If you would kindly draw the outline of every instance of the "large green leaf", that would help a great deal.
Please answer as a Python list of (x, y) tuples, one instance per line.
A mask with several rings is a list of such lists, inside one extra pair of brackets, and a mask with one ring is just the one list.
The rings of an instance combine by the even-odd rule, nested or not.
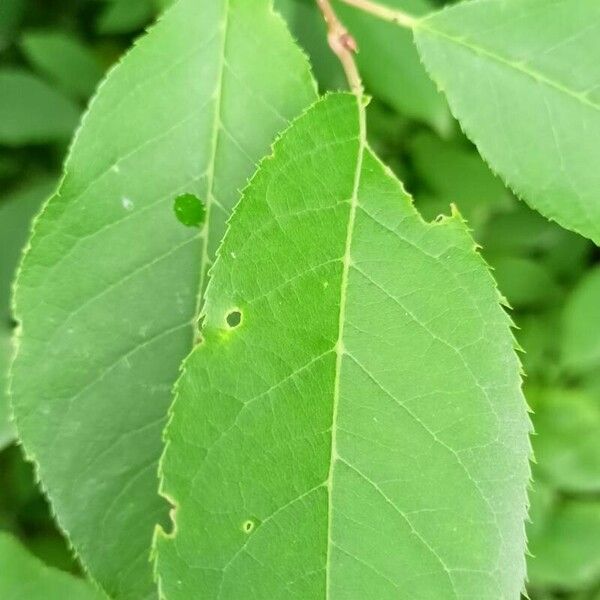
[(165, 598), (333, 599), (396, 598), (516, 598), (522, 585), (529, 426), (509, 324), (493, 282), (459, 215), (429, 225), (419, 217), (402, 187), (366, 146), (362, 112), (353, 95), (329, 95), (298, 120), (275, 146), (273, 157), (263, 163), (233, 216), (207, 291), (202, 342), (186, 362), (166, 435), (167, 447), (162, 463), (162, 490), (174, 505), (174, 532), (157, 536), (157, 571)]
[(600, 90), (597, 65), (600, 54), (600, 3), (596, 0), (472, 0), (444, 10), (418, 22), (415, 27), (415, 38), (422, 57), (433, 78), (448, 97), (451, 109), (490, 165), (531, 205), (547, 217), (600, 243), (600, 171), (596, 166), (600, 161)]
[[(153, 527), (165, 514), (164, 502), (157, 495), (156, 464), (162, 448), (161, 432), (180, 362), (193, 346), (198, 298), (208, 266), (239, 192), (278, 132), (316, 96), (306, 60), (293, 43), (280, 17), (273, 13), (269, 1), (224, 0), (205, 3), (183, 0), (138, 44), (101, 87), (75, 141), (58, 194), (52, 198), (36, 222), (30, 248), (23, 262), (16, 292), (16, 313), (23, 326), (12, 382), (16, 423), (29, 456), (38, 463), (40, 477), (61, 523), (89, 571), (114, 597), (139, 599), (154, 592), (148, 556)], [(204, 230), (187, 228), (178, 221), (172, 208), (175, 197), (190, 192), (205, 202), (207, 214)]]
[(31, 220), (43, 201), (49, 197), (54, 185), (54, 180), (44, 177), (33, 180), (4, 197), (0, 205), (0, 449), (14, 438), (13, 426), (9, 424), (9, 411), (7, 390), (7, 375), (12, 352), (10, 341), (13, 326), (10, 310), (10, 299), (11, 287), (19, 258), (29, 232)]
[(106, 600), (106, 596), (88, 583), (71, 575), (46, 566), (26, 551), (19, 542), (6, 533), (0, 532), (0, 597), (4, 600)]

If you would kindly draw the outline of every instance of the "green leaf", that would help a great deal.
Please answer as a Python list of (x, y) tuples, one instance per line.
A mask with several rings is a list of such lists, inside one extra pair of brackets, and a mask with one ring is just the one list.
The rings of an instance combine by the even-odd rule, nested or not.
[(7, 600), (106, 600), (106, 596), (94, 588), (90, 583), (53, 568), (48, 567), (27, 552), (23, 546), (12, 537), (4, 532), (0, 532), (0, 598)]
[(58, 31), (38, 31), (26, 33), (23, 37), (21, 43), (24, 53), (35, 68), (52, 79), (69, 94), (86, 99), (94, 90), (103, 73), (102, 67), (93, 52), (75, 37), (64, 32)]
[(600, 402), (597, 397), (586, 392), (575, 390), (550, 390), (543, 393), (534, 406), (534, 423), (536, 434), (533, 439), (534, 453), (540, 470), (546, 479), (557, 488), (567, 492), (600, 492), (600, 446), (598, 442), (598, 433), (600, 429)]
[(415, 27), (415, 38), (426, 67), (440, 88), (446, 93), (453, 113), (486, 160), (530, 205), (552, 220), (600, 243), (600, 171), (595, 167), (600, 161), (600, 91), (597, 68), (600, 45), (600, 4), (595, 0), (473, 0), (445, 9), (418, 22)]
[(529, 546), (531, 556), (528, 561), (528, 578), (533, 586), (554, 587), (565, 591), (580, 590), (597, 583), (600, 573), (600, 554), (598, 550), (598, 541), (600, 537), (600, 501), (577, 501), (571, 500), (556, 506), (546, 520), (546, 525), (540, 532), (530, 535)]
[(0, 450), (14, 438), (13, 426), (9, 424), (9, 413), (7, 388), (7, 375), (12, 352), (10, 341), (12, 330), (12, 320), (10, 312), (10, 300), (11, 286), (19, 258), (29, 232), (31, 219), (40, 206), (42, 202), (48, 198), (55, 184), (53, 179), (42, 178), (31, 182), (6, 196), (0, 205), (0, 241), (2, 250), (0, 254)]
[[(13, 372), (12, 388), (17, 426), (29, 456), (37, 461), (39, 473), (60, 522), (88, 570), (112, 597), (139, 599), (155, 593), (148, 556), (155, 522), (166, 519), (165, 503), (157, 495), (156, 465), (162, 449), (161, 434), (180, 362), (191, 350), (197, 326), (197, 303), (211, 259), (225, 229), (225, 223), (241, 189), (278, 132), (316, 96), (306, 60), (267, 1), (234, 0), (204, 3), (185, 0), (176, 4), (102, 84), (74, 144), (59, 191), (37, 220), (16, 288), (16, 312), (23, 330)], [(183, 227), (173, 212), (173, 201), (186, 192), (206, 201), (206, 222), (202, 230)]]
[(564, 308), (563, 317), (562, 360), (567, 369), (573, 373), (580, 374), (593, 371), (600, 367), (600, 338), (597, 325), (600, 321), (600, 266), (588, 272), (588, 273), (571, 294)]
[(157, 570), (162, 591), (169, 598), (378, 598), (419, 597), (424, 598), (517, 597), (522, 585), (529, 426), (508, 317), (501, 308), (494, 284), (459, 215), (429, 225), (419, 217), (397, 179), (377, 160), (365, 143), (364, 117), (354, 96), (339, 93), (322, 100), (296, 122), (275, 145), (273, 157), (263, 162), (232, 218), (207, 290), (202, 342), (185, 362), (166, 436), (167, 448), (162, 461), (162, 491), (174, 505), (174, 532), (157, 536)]
[(71, 135), (79, 119), (79, 109), (76, 104), (43, 81), (28, 72), (4, 67), (0, 72), (0, 144), (15, 146), (37, 143), (45, 143), (59, 140), (64, 141)]

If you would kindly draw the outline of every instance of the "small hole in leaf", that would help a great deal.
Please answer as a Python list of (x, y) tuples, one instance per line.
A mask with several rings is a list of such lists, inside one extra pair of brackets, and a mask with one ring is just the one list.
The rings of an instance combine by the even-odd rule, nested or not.
[(240, 325), (242, 319), (242, 315), (241, 311), (237, 310), (233, 310), (227, 314), (226, 319), (227, 323), (230, 328), (234, 328)]
[(242, 525), (242, 529), (244, 533), (249, 534), (253, 532), (256, 526), (256, 524), (254, 520), (250, 519), (245, 521)]
[(204, 223), (206, 212), (205, 207), (201, 200), (191, 193), (186, 193), (177, 197), (174, 202), (174, 211), (177, 218), (182, 224), (188, 227), (199, 227)]

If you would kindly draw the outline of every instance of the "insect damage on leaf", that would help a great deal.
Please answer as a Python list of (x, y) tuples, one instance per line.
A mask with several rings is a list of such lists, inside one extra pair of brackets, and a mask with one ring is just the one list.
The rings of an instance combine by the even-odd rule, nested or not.
[(227, 323), (230, 328), (234, 328), (240, 325), (242, 319), (242, 315), (241, 311), (237, 310), (232, 310), (227, 314), (226, 319)]
[(178, 196), (174, 202), (174, 212), (179, 222), (188, 227), (199, 227), (205, 222), (206, 212), (205, 206), (199, 198), (193, 194), (187, 193)]

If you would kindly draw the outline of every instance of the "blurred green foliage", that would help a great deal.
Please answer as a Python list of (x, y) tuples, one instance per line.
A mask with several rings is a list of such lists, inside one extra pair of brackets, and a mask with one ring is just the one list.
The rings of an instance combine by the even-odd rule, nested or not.
[[(434, 219), (456, 205), (470, 227), (494, 273), (516, 324), (515, 335), (523, 350), (524, 384), (536, 432), (532, 439), (536, 460), (532, 485), (528, 595), (533, 599), (600, 600), (600, 255), (592, 243), (545, 220), (519, 200), (492, 174), (450, 116), (444, 101), (424, 76), (407, 37), (350, 9), (341, 10), (360, 47), (359, 62), (367, 88), (373, 97), (368, 111), (371, 145), (405, 183), (425, 219)], [(35, 482), (35, 474), (12, 439), (12, 430), (8, 422), (5, 388), (14, 324), (10, 315), (10, 286), (32, 217), (58, 181), (63, 160), (81, 113), (102, 76), (137, 36), (171, 0), (1, 0), (0, 15), (0, 449), (0, 529), (12, 532), (48, 564), (74, 572), (80, 572)], [(323, 26), (311, 0), (276, 0), (276, 5), (312, 59), (321, 90), (344, 86), (339, 66), (327, 48)], [(389, 0), (419, 13), (444, 3), (431, 0)]]

